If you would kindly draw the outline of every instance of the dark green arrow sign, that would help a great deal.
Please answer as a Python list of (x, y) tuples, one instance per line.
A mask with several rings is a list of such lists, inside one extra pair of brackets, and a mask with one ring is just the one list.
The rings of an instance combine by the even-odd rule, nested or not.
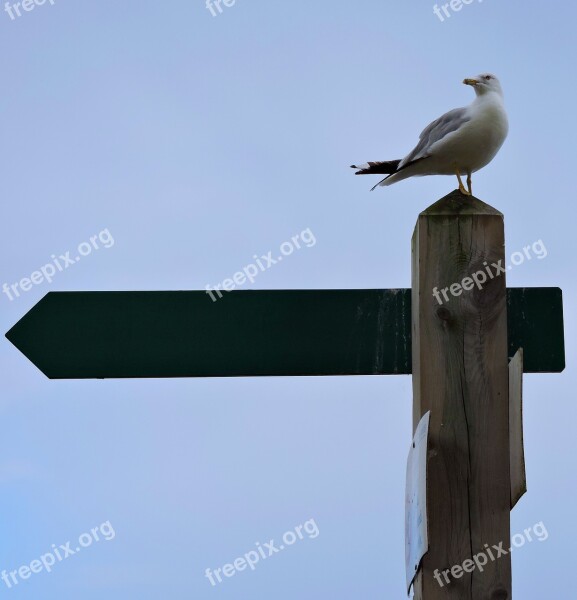
[[(203, 291), (147, 292), (54, 292), (47, 294), (5, 336), (51, 379), (175, 377), (411, 374), (411, 289), (394, 290), (341, 290), (239, 291), (228, 293), (215, 302)], [(555, 288), (513, 288), (508, 290), (508, 325), (510, 354), (524, 347), (524, 372), (560, 372), (565, 367), (561, 289)]]

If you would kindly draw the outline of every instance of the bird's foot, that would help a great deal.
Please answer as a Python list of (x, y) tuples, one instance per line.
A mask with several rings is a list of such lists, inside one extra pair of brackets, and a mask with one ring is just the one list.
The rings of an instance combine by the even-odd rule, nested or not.
[[(459, 185), (459, 190), (463, 195), (470, 196), (471, 192), (466, 189), (463, 184), (460, 173), (459, 169), (455, 169), (455, 174), (457, 177)], [(469, 184), (469, 179), (468, 182)]]

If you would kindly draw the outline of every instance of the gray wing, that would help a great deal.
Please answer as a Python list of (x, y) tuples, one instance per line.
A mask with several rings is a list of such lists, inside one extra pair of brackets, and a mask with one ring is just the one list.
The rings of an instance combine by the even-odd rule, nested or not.
[(440, 117), (431, 123), (424, 129), (420, 135), (418, 145), (400, 162), (399, 169), (416, 160), (426, 157), (431, 147), (450, 133), (455, 131), (470, 119), (467, 108), (464, 107), (451, 110)]

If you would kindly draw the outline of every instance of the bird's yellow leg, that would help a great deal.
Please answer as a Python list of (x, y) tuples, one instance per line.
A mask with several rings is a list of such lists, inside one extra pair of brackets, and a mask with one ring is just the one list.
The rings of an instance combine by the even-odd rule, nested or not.
[(467, 178), (467, 184), (469, 195), (472, 195), (472, 177), (470, 172), (469, 171)]
[(459, 185), (459, 190), (462, 194), (467, 195), (471, 195), (471, 193), (464, 187), (460, 174), (459, 169), (455, 169), (455, 173), (458, 179)]

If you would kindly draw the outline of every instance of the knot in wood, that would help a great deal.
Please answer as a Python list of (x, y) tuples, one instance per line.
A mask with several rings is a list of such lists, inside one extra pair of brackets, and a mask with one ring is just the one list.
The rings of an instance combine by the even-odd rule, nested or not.
[(445, 307), (439, 307), (436, 311), (438, 318), (442, 320), (447, 322), (451, 320), (451, 312)]

